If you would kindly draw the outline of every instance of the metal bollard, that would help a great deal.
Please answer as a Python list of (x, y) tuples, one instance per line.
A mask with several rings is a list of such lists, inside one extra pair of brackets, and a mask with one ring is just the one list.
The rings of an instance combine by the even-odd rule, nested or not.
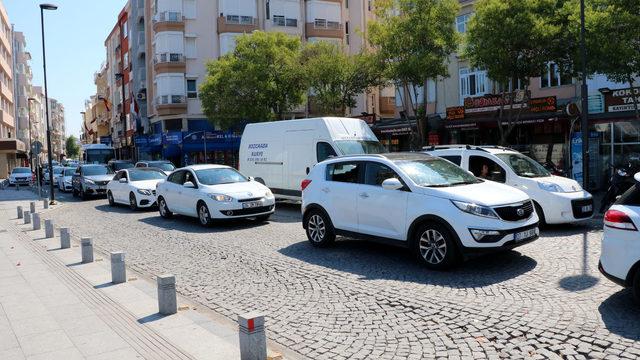
[(31, 223), (31, 219), (30, 212), (26, 210), (23, 211), (24, 224), (29, 224)]
[(33, 230), (40, 230), (41, 228), (41, 221), (40, 214), (36, 213), (34, 213), (30, 215), (32, 215), (32, 218)]
[(175, 284), (175, 276), (166, 274), (167, 275), (161, 275), (157, 277), (157, 283), (158, 301), (159, 313), (163, 315), (169, 315), (177, 313), (177, 302)]
[(31, 203), (30, 201), (30, 211), (32, 214), (36, 212), (36, 203), (32, 201)]
[(60, 245), (61, 249), (65, 249), (70, 248), (70, 235), (69, 228), (64, 227), (66, 228), (60, 228)]
[(117, 284), (126, 282), (126, 275), (125, 256), (125, 252), (110, 252), (111, 265), (112, 283)]
[(81, 247), (82, 263), (90, 263), (94, 261), (93, 246), (93, 242), (91, 238), (81, 238)]
[(22, 206), (17, 206), (17, 217), (18, 219), (22, 219), (23, 217), (23, 210)]
[(243, 314), (238, 316), (240, 353), (241, 360), (263, 360), (267, 359), (267, 353), (266, 336), (264, 326), (264, 315), (253, 312), (251, 313)]
[(49, 200), (50, 199), (47, 198), (43, 199), (43, 207), (44, 209), (48, 209), (49, 207)]
[(54, 225), (53, 220), (49, 219), (45, 219), (44, 224), (45, 222), (45, 238), (53, 238), (54, 236)]

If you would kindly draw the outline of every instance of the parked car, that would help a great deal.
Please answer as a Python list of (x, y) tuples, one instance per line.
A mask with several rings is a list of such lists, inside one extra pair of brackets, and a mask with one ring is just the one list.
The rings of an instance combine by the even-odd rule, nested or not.
[(269, 189), (260, 183), (243, 175), (231, 167), (220, 165), (194, 165), (177, 169), (168, 176), (167, 180), (157, 184), (156, 191), (160, 215), (165, 218), (169, 218), (175, 213), (198, 218), (202, 226), (208, 226), (216, 219), (255, 218), (259, 221), (266, 221), (275, 210), (275, 198)]
[(32, 172), (30, 168), (26, 167), (16, 167), (12, 169), (12, 170), (9, 176), (9, 186), (18, 185), (30, 185), (32, 178)]
[(640, 234), (638, 230), (640, 223), (640, 173), (636, 173), (634, 177), (636, 184), (621, 196), (605, 214), (604, 221), (604, 232), (601, 247), (601, 254), (599, 264), (599, 269), (607, 278), (624, 287), (631, 287), (635, 300), (640, 304)]
[(76, 171), (76, 167), (65, 167), (60, 175), (57, 179), (57, 186), (60, 191), (65, 192), (70, 191), (73, 189), (72, 184), (72, 178)]
[(315, 164), (332, 156), (371, 153), (382, 153), (386, 151), (366, 123), (360, 119), (348, 118), (324, 117), (319, 118), (247, 124), (242, 136), (239, 153), (239, 169), (245, 174), (268, 186), (279, 199), (301, 200), (300, 183)]
[(102, 195), (106, 194), (106, 187), (108, 183), (114, 176), (114, 172), (107, 165), (95, 164), (86, 164), (78, 167), (72, 178), (72, 187), (73, 195), (76, 196), (80, 195), (83, 200), (92, 195)]
[(158, 168), (160, 169), (168, 175), (170, 173), (175, 170), (175, 166), (170, 161), (166, 160), (158, 160), (156, 161), (140, 161), (135, 164), (136, 169), (137, 168), (142, 168), (149, 167)]
[(542, 224), (551, 224), (570, 223), (588, 219), (592, 217), (594, 212), (592, 195), (583, 189), (575, 180), (553, 175), (536, 161), (512, 149), (494, 146), (452, 146), (430, 147), (426, 153), (446, 159), (484, 179), (506, 184), (525, 192), (533, 200), (536, 211)]
[(477, 178), (446, 160), (420, 153), (391, 153), (382, 155), (366, 155), (342, 157), (327, 160), (316, 165), (301, 185), (303, 192), (302, 210), (303, 226), (312, 245), (322, 247), (331, 244), (337, 235), (343, 235), (384, 241), (410, 248), (427, 267), (435, 269), (444, 269), (452, 266), (472, 254), (514, 248), (539, 238), (538, 219), (530, 199), (524, 192), (505, 185)]
[[(57, 184), (58, 181), (58, 177), (61, 176), (62, 173), (64, 169), (64, 167), (60, 166), (54, 166), (53, 169), (53, 180), (54, 184)], [(45, 181), (48, 185), (49, 181), (49, 176), (47, 175), (46, 179), (45, 177)]]
[(120, 170), (125, 169), (136, 167), (132, 161), (126, 160), (110, 160), (107, 164), (108, 166), (114, 173)]
[(133, 210), (149, 207), (156, 205), (156, 186), (158, 182), (165, 180), (167, 176), (162, 170), (154, 168), (131, 168), (118, 171), (114, 177), (107, 185), (107, 197), (110, 206), (115, 206), (116, 203), (128, 205)]

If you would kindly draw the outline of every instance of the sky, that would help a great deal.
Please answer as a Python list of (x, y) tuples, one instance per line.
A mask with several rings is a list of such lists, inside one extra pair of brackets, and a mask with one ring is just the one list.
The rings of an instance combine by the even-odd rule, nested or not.
[(82, 119), (80, 112), (84, 110), (84, 101), (94, 94), (96, 89), (93, 80), (93, 75), (99, 68), (106, 56), (104, 41), (116, 23), (118, 14), (127, 2), (124, 0), (0, 0), (5, 6), (10, 22), (15, 25), (14, 29), (25, 34), (27, 49), (32, 55), (33, 86), (44, 85), (39, 4), (45, 2), (58, 5), (58, 11), (45, 11), (44, 15), (47, 59), (47, 68), (48, 96), (59, 100), (65, 106), (66, 133), (78, 137), (81, 131)]

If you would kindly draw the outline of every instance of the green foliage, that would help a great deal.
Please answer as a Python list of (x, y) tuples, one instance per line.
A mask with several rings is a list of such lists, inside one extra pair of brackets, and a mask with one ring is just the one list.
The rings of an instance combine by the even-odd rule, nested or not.
[(208, 75), (200, 87), (200, 93), (203, 109), (208, 118), (223, 128), (228, 128), (242, 121), (260, 122), (283, 119), (286, 114), (303, 102), (306, 84), (303, 67), (300, 61), (301, 40), (278, 32), (257, 32), (238, 36), (235, 50), (231, 53), (207, 64)]
[(73, 135), (70, 135), (70, 136), (66, 138), (66, 157), (71, 159), (78, 158), (78, 157), (80, 153), (80, 148), (77, 142), (77, 138)]
[(333, 115), (344, 116), (347, 109), (356, 106), (356, 95), (366, 92), (369, 87), (382, 85), (382, 67), (376, 62), (376, 58), (366, 53), (362, 53), (352, 56), (345, 53), (344, 49), (332, 43), (322, 41), (306, 45), (302, 52), (302, 60), (309, 87), (313, 90), (313, 102), (324, 115)]

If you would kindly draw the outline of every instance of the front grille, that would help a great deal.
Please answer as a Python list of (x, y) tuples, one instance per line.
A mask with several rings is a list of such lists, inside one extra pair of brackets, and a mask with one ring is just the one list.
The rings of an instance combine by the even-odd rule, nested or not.
[(155, 196), (156, 196), (156, 190), (152, 190), (152, 195)]
[(107, 185), (109, 181), (96, 181), (96, 183), (95, 181), (96, 185), (102, 186)]
[[(572, 203), (572, 208), (573, 216), (577, 219), (590, 217), (593, 213), (593, 200), (593, 198), (589, 199), (572, 200), (571, 205)], [(591, 205), (591, 211), (583, 212), (582, 209), (583, 206), (589, 206), (587, 205)]]
[(265, 206), (261, 207), (251, 208), (235, 210), (220, 210), (220, 214), (221, 213), (226, 216), (236, 216), (249, 215), (263, 213), (273, 210), (274, 206), (275, 205), (271, 205), (269, 206)]
[(263, 198), (258, 197), (256, 198), (251, 198), (243, 199), (239, 199), (238, 202), (243, 202), (258, 201), (262, 199)]
[(494, 209), (500, 218), (506, 221), (518, 221), (526, 219), (530, 217), (534, 210), (533, 205), (531, 201), (527, 201), (520, 204), (498, 207), (494, 208)]

